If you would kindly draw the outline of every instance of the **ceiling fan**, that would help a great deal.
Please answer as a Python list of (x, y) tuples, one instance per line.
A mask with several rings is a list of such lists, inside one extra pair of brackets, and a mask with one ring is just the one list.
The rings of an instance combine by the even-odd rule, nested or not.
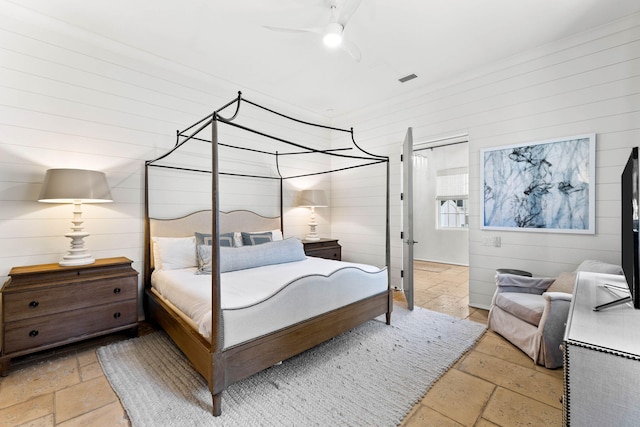
[(329, 0), (329, 4), (331, 15), (329, 22), (325, 26), (316, 28), (288, 28), (265, 26), (264, 27), (270, 30), (283, 32), (304, 33), (314, 33), (321, 36), (325, 45), (330, 48), (340, 48), (344, 50), (358, 63), (361, 59), (361, 53), (355, 44), (344, 38), (344, 33), (348, 23), (361, 4), (361, 0)]

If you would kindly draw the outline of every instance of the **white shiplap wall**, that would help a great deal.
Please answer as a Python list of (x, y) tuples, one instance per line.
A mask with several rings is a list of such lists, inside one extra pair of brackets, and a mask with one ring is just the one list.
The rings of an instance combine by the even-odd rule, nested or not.
[[(448, 81), (417, 89), (412, 95), (370, 107), (339, 120), (336, 124), (354, 126), (358, 140), (365, 149), (392, 155), (392, 187), (395, 195), (400, 191), (400, 167), (397, 158), (406, 127), (413, 127), (414, 139), (423, 140), (465, 133), (469, 134), (470, 200), (469, 260), (470, 266), (470, 305), (488, 308), (495, 288), (493, 275), (497, 267), (523, 268), (539, 275), (553, 276), (560, 272), (573, 270), (584, 258), (620, 263), (619, 176), (632, 146), (640, 145), (640, 15), (636, 14), (602, 27), (539, 48)], [(597, 133), (596, 178), (596, 235), (580, 235), (515, 232), (488, 232), (480, 229), (480, 181), (479, 152), (483, 148), (583, 134)], [(354, 259), (368, 259), (371, 247), (379, 245), (378, 240), (351, 231), (347, 218), (360, 210), (338, 202), (343, 198), (360, 207), (370, 198), (379, 197), (382, 188), (373, 188), (365, 181), (350, 182), (348, 188), (333, 180), (334, 202), (332, 233), (343, 240)], [(401, 258), (399, 199), (394, 195), (392, 199), (393, 275), (397, 282)], [(482, 239), (490, 235), (501, 236), (502, 247), (482, 246)], [(420, 78), (405, 84), (419, 84)]]
[[(72, 206), (43, 204), (36, 201), (46, 168), (82, 168), (106, 171), (114, 200), (112, 204), (84, 205), (85, 230), (91, 234), (85, 242), (94, 257), (126, 256), (134, 261), (134, 268), (142, 271), (144, 161), (156, 157), (174, 145), (176, 130), (185, 128), (235, 97), (240, 87), (109, 41), (8, 4), (14, 8), (0, 10), (0, 192), (0, 280), (4, 282), (12, 266), (57, 262), (68, 249), (70, 240), (63, 236), (71, 228)], [(156, 215), (183, 214), (195, 208), (209, 208), (210, 195), (208, 181), (190, 176), (165, 178), (152, 182)], [(278, 190), (277, 184), (241, 183), (225, 177), (221, 197), (221, 209), (251, 208), (266, 215), (277, 214), (277, 198), (264, 196), (265, 192)], [(249, 107), (241, 113), (242, 123), (320, 148), (328, 147), (331, 135), (327, 130), (306, 128), (274, 119)], [(304, 236), (307, 232), (308, 210), (293, 207), (297, 189), (308, 185), (331, 190), (327, 176), (285, 184), (285, 235)], [(263, 96), (258, 92), (246, 90), (247, 98), (304, 120), (321, 121), (318, 117), (306, 111)], [(243, 166), (255, 172), (257, 163), (234, 161), (247, 155), (221, 154), (221, 167), (234, 171)], [(225, 142), (241, 141), (256, 144), (255, 137), (223, 129), (221, 135)], [(328, 167), (328, 160), (315, 158), (305, 167), (295, 166), (297, 171), (310, 171)], [(319, 233), (326, 236), (329, 231), (330, 211), (319, 212)], [(198, 159), (209, 148), (193, 147), (177, 162)], [(282, 160), (282, 168), (292, 170), (291, 160)], [(273, 171), (275, 166), (261, 167), (263, 171)], [(182, 185), (182, 191), (175, 190), (176, 182)]]

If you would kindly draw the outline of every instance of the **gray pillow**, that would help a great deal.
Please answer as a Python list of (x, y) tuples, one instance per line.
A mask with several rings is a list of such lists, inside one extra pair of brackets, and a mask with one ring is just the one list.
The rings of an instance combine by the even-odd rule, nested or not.
[[(300, 240), (296, 238), (291, 238), (283, 240), (258, 245), (237, 247), (220, 247), (220, 271), (221, 273), (283, 263), (299, 261), (306, 259), (303, 246)], [(208, 245), (197, 245), (198, 261), (198, 269), (196, 274), (212, 274), (212, 247)]]
[[(211, 274), (211, 247), (213, 239), (211, 233), (203, 233), (195, 232), (196, 246), (196, 257), (198, 270), (198, 274)], [(220, 234), (220, 247), (232, 247), (234, 242), (234, 232)], [(200, 249), (200, 246), (209, 246), (208, 252), (206, 249)]]
[(272, 234), (269, 230), (268, 232), (261, 232), (257, 233), (241, 232), (243, 245), (248, 246), (258, 245), (266, 243), (273, 241)]
[(263, 244), (233, 248), (228, 248), (224, 247), (220, 249), (220, 270), (222, 273), (268, 265), (299, 261), (306, 259), (303, 245), (299, 239), (295, 238), (290, 238), (284, 240), (265, 243)]
[[(213, 240), (211, 233), (203, 233), (195, 232), (194, 234), (196, 238), (196, 245), (211, 245)], [(226, 233), (220, 234), (220, 247), (230, 247), (234, 246), (234, 232), (229, 232), (231, 233)]]

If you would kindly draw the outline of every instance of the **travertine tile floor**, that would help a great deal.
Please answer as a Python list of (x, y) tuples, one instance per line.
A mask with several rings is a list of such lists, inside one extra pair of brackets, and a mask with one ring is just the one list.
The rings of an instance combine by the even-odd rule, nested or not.
[[(415, 405), (402, 423), (403, 427), (432, 426), (475, 426), (479, 427), (498, 426), (562, 426), (562, 413), (560, 399), (562, 392), (562, 369), (551, 370), (535, 365), (531, 359), (499, 335), (488, 330), (471, 351), (466, 353), (429, 391), (419, 404)], [(421, 307), (486, 324), (488, 311), (468, 307), (468, 267), (416, 261), (414, 271), (414, 303)], [(402, 292), (397, 292), (395, 298), (406, 303)]]
[[(497, 334), (488, 330), (471, 351), (464, 355), (432, 388), (407, 416), (401, 425), (406, 427), (425, 426), (552, 426), (561, 425), (562, 370), (550, 370), (534, 365), (530, 359)], [(126, 335), (116, 334), (14, 361), (9, 376), (0, 379), (0, 426), (30, 426), (34, 427), (55, 426), (128, 426), (129, 422), (115, 394), (110, 387), (100, 367), (94, 349), (114, 340), (125, 339)], [(415, 305), (486, 324), (487, 312), (468, 307), (468, 268), (451, 265), (417, 262), (415, 274)], [(402, 293), (397, 291), (395, 297), (399, 304), (405, 303)], [(148, 328), (141, 328), (141, 333), (150, 332)]]

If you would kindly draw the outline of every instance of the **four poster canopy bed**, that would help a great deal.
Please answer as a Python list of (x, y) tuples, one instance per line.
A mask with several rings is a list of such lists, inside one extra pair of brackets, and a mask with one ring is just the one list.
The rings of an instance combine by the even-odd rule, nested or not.
[[(389, 234), (389, 161), (387, 157), (374, 155), (359, 148), (353, 137), (353, 129), (346, 130), (300, 121), (246, 100), (238, 92), (238, 97), (177, 135), (176, 145), (167, 153), (145, 163), (145, 309), (147, 318), (159, 324), (207, 381), (212, 395), (214, 415), (221, 415), (221, 395), (227, 386), (324, 342), (368, 320), (384, 315), (389, 325), (393, 302), (389, 276), (390, 251)], [(307, 257), (300, 239), (283, 237), (283, 184), (285, 180), (381, 164), (386, 167), (386, 222), (385, 267), (379, 268), (370, 265)], [(150, 218), (150, 172), (153, 167), (181, 172), (210, 174), (211, 178), (211, 209), (198, 211), (178, 218)], [(265, 112), (301, 125), (349, 133), (357, 155), (345, 154), (347, 149), (319, 150), (238, 124), (236, 120), (242, 104), (248, 104)], [(219, 178), (226, 175), (236, 178), (269, 179), (279, 182), (279, 216), (266, 217), (247, 210), (221, 212), (219, 208)], [(274, 157), (277, 176), (221, 171), (219, 147)], [(342, 166), (324, 171), (283, 176), (279, 164), (283, 156), (300, 156), (307, 154), (337, 157)], [(195, 169), (172, 165), (166, 160), (191, 141), (205, 141), (211, 145), (211, 168)], [(244, 147), (223, 142), (219, 138), (219, 125), (230, 126), (264, 140), (289, 147), (291, 151), (283, 152)], [(235, 107), (235, 113), (228, 119), (219, 115), (226, 109)], [(211, 139), (200, 137), (210, 131)]]

